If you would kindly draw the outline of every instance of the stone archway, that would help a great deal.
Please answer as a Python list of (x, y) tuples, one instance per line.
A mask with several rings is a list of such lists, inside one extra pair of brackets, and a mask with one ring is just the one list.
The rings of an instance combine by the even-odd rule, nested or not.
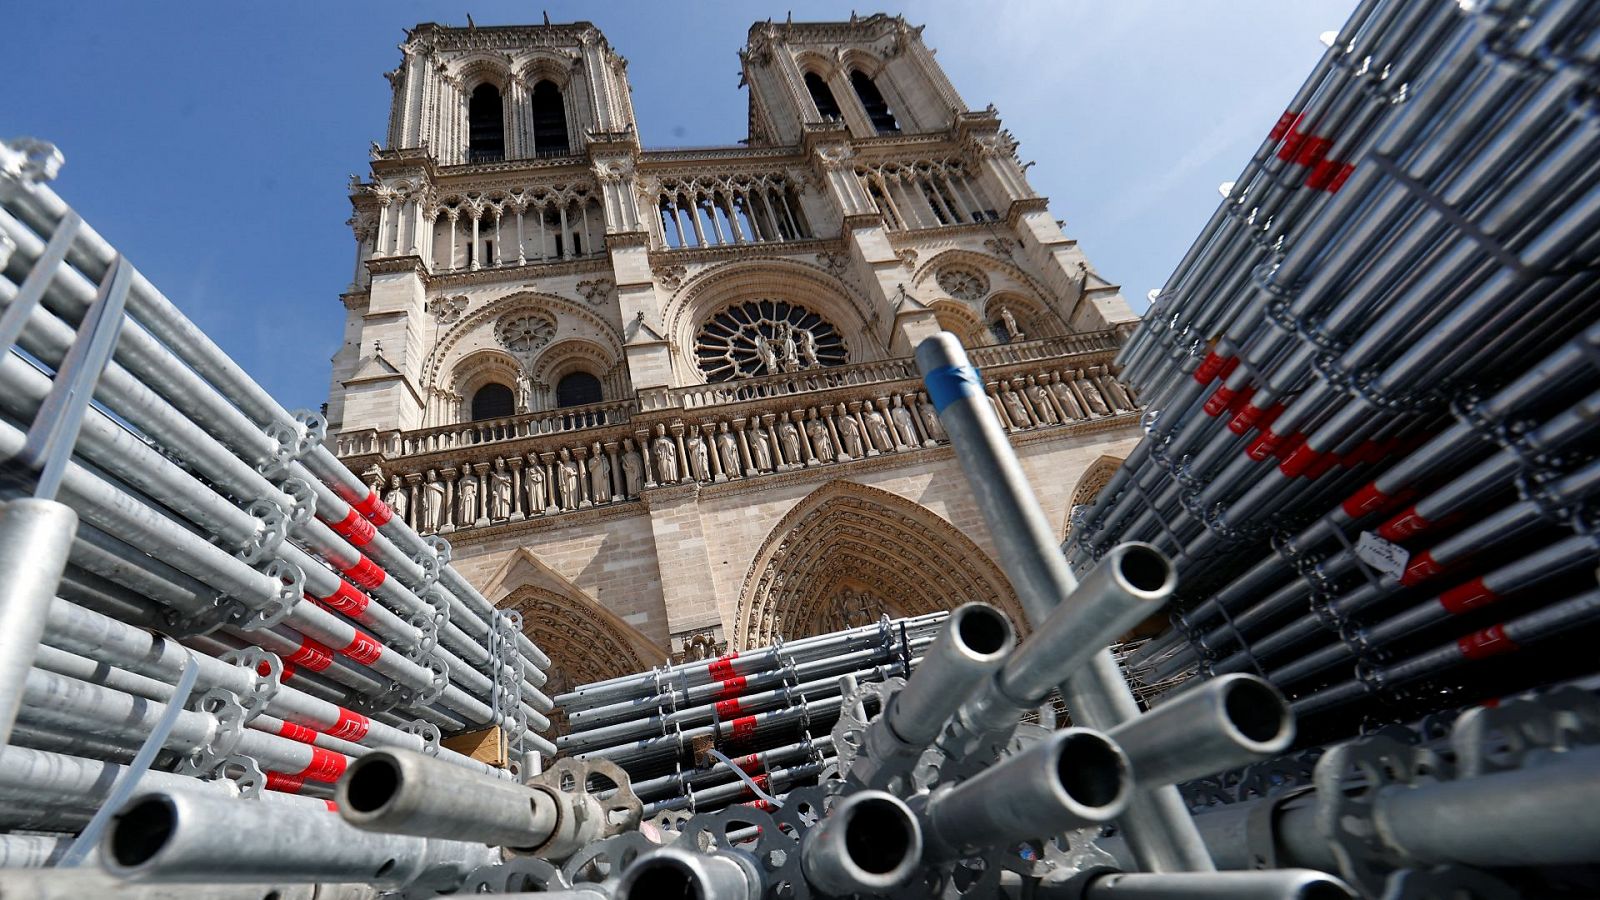
[(1071, 531), (1073, 514), (1080, 507), (1094, 503), (1097, 498), (1123, 463), (1123, 458), (1109, 455), (1103, 455), (1087, 467), (1077, 483), (1063, 520), (1060, 535), (1063, 542)]
[(972, 600), (990, 603), (1004, 611), (1021, 630), (1026, 626), (1021, 607), (1001, 571), (975, 544), (947, 521), (918, 504), (887, 491), (846, 481), (833, 481), (807, 496), (775, 526), (752, 562), (741, 592), (733, 647), (744, 649), (766, 645), (778, 637), (789, 640), (873, 621), (882, 613), (897, 617), (948, 609)]
[[(524, 634), (552, 659), (542, 691), (551, 698), (582, 684), (645, 671), (668, 662), (665, 653), (651, 640), (544, 563), (525, 547), (514, 550), (486, 582), (483, 592), (497, 608), (521, 613)], [(551, 716), (556, 733), (565, 733), (566, 720), (559, 707)]]
[(552, 666), (546, 673), (549, 680), (543, 690), (550, 696), (570, 690), (579, 685), (644, 671), (665, 662), (665, 657), (657, 651), (653, 654), (645, 652), (647, 644), (640, 635), (612, 614), (590, 601), (562, 595), (548, 589), (529, 585), (516, 589), (498, 604), (501, 609), (518, 611), (523, 617), (523, 633), (551, 658)]

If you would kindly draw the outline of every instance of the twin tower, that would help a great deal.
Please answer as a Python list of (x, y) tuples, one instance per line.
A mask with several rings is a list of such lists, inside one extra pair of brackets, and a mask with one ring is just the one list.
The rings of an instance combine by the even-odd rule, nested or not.
[(749, 98), (749, 139), (726, 148), (651, 150), (640, 145), (626, 63), (592, 24), (455, 28), (423, 23), (401, 45), (386, 139), (350, 187), (357, 258), (327, 412), (335, 450), (420, 529), (447, 537), (463, 570), (503, 605), (520, 607), (535, 638), (578, 681), (643, 668), (667, 658), (794, 638), (886, 613), (901, 615), (976, 599), (1014, 606), (909, 357), (921, 338), (948, 329), (966, 343), (1027, 462), (1049, 478), (1039, 489), (1063, 524), (1086, 472), (1092, 482), (1136, 436), (1137, 403), (1111, 375), (1110, 361), (1134, 317), (1116, 288), (1099, 277), (1029, 185), (995, 109), (970, 109), (904, 18), (876, 15), (831, 23), (756, 23), (739, 55)]

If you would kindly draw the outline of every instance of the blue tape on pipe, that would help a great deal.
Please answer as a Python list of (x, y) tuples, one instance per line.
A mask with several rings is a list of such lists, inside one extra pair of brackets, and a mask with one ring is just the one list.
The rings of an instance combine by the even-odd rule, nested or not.
[(970, 366), (944, 366), (929, 371), (925, 376), (925, 382), (931, 400), (937, 412), (942, 413), (949, 404), (964, 397), (983, 396), (982, 378), (977, 368)]

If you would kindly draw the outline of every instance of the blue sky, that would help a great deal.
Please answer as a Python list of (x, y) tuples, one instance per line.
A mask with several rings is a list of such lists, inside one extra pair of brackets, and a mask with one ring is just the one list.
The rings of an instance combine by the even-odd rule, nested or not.
[(1145, 292), (1161, 284), (1218, 201), (1216, 186), (1236, 175), (1322, 52), (1317, 35), (1341, 26), (1355, 0), (946, 0), (853, 7), (847, 3), (631, 2), (347, 2), (15, 2), (0, 37), (9, 82), (0, 93), (0, 138), (26, 134), (56, 142), (67, 158), (55, 188), (286, 406), (314, 408), (326, 398), (330, 357), (340, 342), (343, 310), (338, 298), (354, 267), (345, 181), (365, 169), (368, 143), (383, 137), (390, 93), (381, 73), (397, 65), (403, 29), (420, 22), (500, 24), (587, 19), (598, 25), (628, 62), (645, 147), (730, 144), (745, 136), (746, 106), (736, 55), (751, 22), (762, 19), (835, 20), (882, 9), (926, 26), (924, 37), (970, 107), (993, 103), (1019, 141), (1030, 179), (1100, 271), (1142, 309)]

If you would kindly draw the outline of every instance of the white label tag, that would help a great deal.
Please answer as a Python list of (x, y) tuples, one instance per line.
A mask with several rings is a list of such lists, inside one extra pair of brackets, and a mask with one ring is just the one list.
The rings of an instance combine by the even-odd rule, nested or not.
[(1402, 547), (1383, 538), (1372, 532), (1363, 530), (1355, 546), (1355, 553), (1358, 558), (1380, 573), (1398, 579), (1403, 575), (1409, 562), (1409, 552)]

